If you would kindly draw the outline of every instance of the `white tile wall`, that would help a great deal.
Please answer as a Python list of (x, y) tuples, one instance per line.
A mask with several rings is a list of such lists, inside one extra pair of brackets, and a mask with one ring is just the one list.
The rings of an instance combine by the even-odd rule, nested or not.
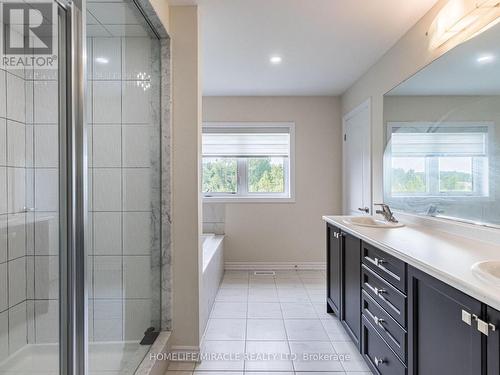
[(152, 233), (151, 228), (151, 212), (123, 212), (123, 251), (124, 255), (143, 255), (150, 254), (151, 250), (151, 237)]
[(16, 167), (25, 167), (26, 158), (25, 141), (25, 124), (13, 121), (7, 121), (7, 159), (9, 166)]
[(123, 126), (122, 135), (123, 133), (123, 167), (149, 167), (151, 164), (151, 146), (154, 141), (159, 142), (158, 137), (152, 138), (152, 132), (153, 130), (151, 126), (131, 125)]
[(25, 100), (25, 81), (21, 78), (9, 73), (6, 74), (7, 91), (8, 95), (6, 101), (7, 114), (7, 118), (13, 120), (23, 123), (25, 123), (26, 116), (25, 109), (26, 111)]
[(124, 298), (138, 298), (151, 299), (152, 282), (150, 277), (151, 273), (151, 256), (124, 256), (123, 259), (124, 294)]
[(151, 172), (149, 168), (123, 168), (123, 209), (126, 211), (151, 211)]
[(26, 300), (26, 261), (24, 257), (23, 258), (19, 258), (12, 261), (8, 262), (8, 291), (9, 309), (16, 305)]
[(6, 262), (7, 260), (7, 246), (8, 242), (7, 223), (8, 215), (0, 215), (0, 263)]
[(0, 70), (0, 360), (20, 349), (28, 343), (51, 342), (57, 339), (58, 283), (58, 256), (49, 256), (58, 254), (58, 125), (58, 86), (54, 72), (29, 72), (25, 75), (18, 71), (7, 72)]
[(122, 41), (123, 78), (127, 80), (137, 80), (140, 74), (145, 74), (151, 76), (151, 42), (149, 38), (124, 38)]
[(151, 254), (154, 232), (152, 224), (151, 168), (160, 141), (157, 124), (151, 124), (151, 90), (145, 88), (147, 81), (137, 82), (138, 76), (149, 81), (151, 73), (151, 46), (149, 38), (130, 38), (92, 37), (87, 43), (92, 62), (89, 72), (89, 92), (92, 98), (92, 104), (87, 110), (91, 126), (89, 137), (90, 197), (90, 215), (93, 221), (92, 248), (92, 299), (90, 305), (92, 321), (88, 324), (94, 329), (90, 334), (96, 341), (122, 340), (140, 340), (151, 323), (151, 297), (152, 281)]
[(122, 298), (122, 256), (94, 256), (94, 298)]
[(0, 167), (0, 214), (4, 214), (7, 213), (7, 168), (3, 167)]
[(137, 81), (123, 81), (122, 86), (123, 93), (122, 104), (122, 119), (124, 124), (147, 124), (151, 123), (151, 105), (150, 90), (144, 90)]
[(23, 213), (8, 215), (8, 260), (12, 260), (26, 255), (26, 215), (27, 214)]
[(95, 38), (93, 44), (93, 80), (121, 80), (121, 38)]
[(93, 301), (94, 307), (94, 323), (93, 321), (94, 329), (93, 335), (95, 341), (103, 341), (122, 340), (123, 334), (123, 300), (103, 300), (97, 299)]
[(0, 285), (3, 285), (0, 289), (0, 311), (5, 311), (8, 307), (8, 291), (6, 286), (8, 285), (8, 280), (7, 263), (1, 263), (0, 266)]
[(44, 211), (53, 212), (58, 211), (59, 199), (58, 190), (59, 192), (59, 170), (54, 168), (35, 169), (35, 207), (37, 211)]
[(35, 297), (35, 257), (33, 256), (27, 256), (26, 259), (26, 267), (27, 271), (26, 276), (26, 281), (27, 285), (26, 287), (27, 299), (32, 301)]
[(58, 97), (58, 81), (47, 81), (36, 81), (33, 83), (34, 87), (34, 122), (38, 124), (57, 124), (58, 120), (58, 109), (57, 111), (58, 101), (53, 99)]
[(7, 203), (9, 213), (22, 212), (26, 204), (26, 185), (25, 187), (26, 179), (26, 173), (24, 168), (13, 168), (9, 167), (7, 170), (7, 195), (8, 205)]
[(34, 308), (35, 306), (35, 320), (36, 324), (35, 328), (36, 340), (37, 342), (52, 343), (58, 342), (59, 328), (59, 304), (57, 300), (49, 300), (45, 301), (41, 300), (42, 301), (35, 301)]
[(144, 335), (145, 330), (151, 326), (151, 321), (152, 317), (151, 312), (151, 300), (137, 299), (138, 300), (130, 299), (124, 299), (124, 340), (136, 340)]
[[(121, 82), (107, 81), (93, 81), (93, 113), (92, 120), (94, 124), (121, 124)], [(136, 103), (128, 103), (134, 105)]]
[(18, 350), (22, 348), (27, 342), (27, 327), (26, 316), (27, 312), (26, 307), (26, 302), (23, 302), (9, 309), (8, 313), (9, 319), (9, 353), (13, 353)]
[(1, 118), (0, 119), (0, 166), (5, 166), (7, 162), (7, 133), (6, 120)]
[(35, 212), (34, 235), (35, 238), (34, 243), (34, 253), (37, 255), (57, 255), (59, 252), (58, 243), (59, 245), (59, 220), (57, 212), (41, 212), (43, 213)]
[(121, 144), (122, 130), (120, 125), (101, 125), (99, 126), (95, 126), (93, 130), (93, 166), (97, 168), (100, 167), (121, 167), (122, 149)]
[(112, 169), (106, 168), (98, 169), (96, 167), (93, 171), (93, 209), (96, 211), (121, 211), (121, 169)]
[(4, 312), (0, 313), (0, 361), (2, 361), (6, 358), (7, 358), (9, 352), (8, 349), (8, 312)]
[(59, 256), (36, 256), (34, 260), (35, 276), (34, 284), (35, 292), (35, 299), (44, 300), (51, 299), (55, 300), (58, 298), (59, 288)]
[(58, 126), (56, 125), (37, 125), (32, 127), (34, 131), (34, 161), (35, 167), (56, 168), (58, 167)]
[(0, 70), (0, 117), (5, 118), (6, 116), (6, 74), (7, 74), (4, 70)]
[(122, 212), (96, 212), (93, 214), (94, 230), (94, 245), (93, 249), (95, 255), (121, 255), (122, 251)]

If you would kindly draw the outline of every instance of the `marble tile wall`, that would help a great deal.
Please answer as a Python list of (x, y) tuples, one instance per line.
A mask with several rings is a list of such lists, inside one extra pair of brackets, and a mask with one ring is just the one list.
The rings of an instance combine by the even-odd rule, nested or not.
[(225, 231), (225, 204), (221, 203), (203, 203), (203, 233), (213, 233), (222, 235)]

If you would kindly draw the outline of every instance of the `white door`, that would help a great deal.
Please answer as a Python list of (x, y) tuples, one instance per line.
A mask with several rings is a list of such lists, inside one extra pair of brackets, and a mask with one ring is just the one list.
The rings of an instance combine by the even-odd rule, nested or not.
[(344, 214), (349, 215), (371, 214), (372, 206), (371, 195), (371, 102), (368, 100), (359, 106), (346, 115), (343, 119), (344, 140), (343, 145), (343, 206)]

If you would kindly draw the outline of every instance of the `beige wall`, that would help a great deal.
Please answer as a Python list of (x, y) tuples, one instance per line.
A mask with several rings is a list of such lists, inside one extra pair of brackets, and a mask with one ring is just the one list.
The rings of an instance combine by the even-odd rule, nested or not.
[(170, 34), (170, 12), (169, 1), (167, 0), (149, 0), (154, 9), (163, 25), (168, 33)]
[(296, 168), (295, 173), (296, 203), (227, 203), (225, 209), (225, 262), (305, 263), (310, 262), (325, 262), (325, 231), (321, 216), (327, 214), (337, 214), (341, 212), (341, 137), (340, 104), (339, 98), (333, 97), (203, 97), (203, 121), (278, 121), (295, 122), (296, 130)]
[(438, 13), (448, 1), (441, 0), (373, 66), (349, 89), (342, 95), (342, 114), (346, 114), (368, 98), (372, 97), (372, 156), (373, 202), (382, 201), (383, 197), (383, 159), (384, 139), (383, 116), (383, 95), (451, 48), (454, 44), (447, 44), (438, 49), (431, 49), (430, 44), (430, 37), (426, 35)]
[(200, 339), (199, 330), (199, 285), (200, 253), (199, 234), (201, 229), (199, 220), (201, 203), (199, 197), (199, 164), (201, 121), (201, 99), (199, 67), (199, 44), (198, 11), (196, 6), (170, 7), (170, 28), (172, 60), (172, 217), (173, 305), (173, 349), (180, 348), (192, 349), (198, 347)]

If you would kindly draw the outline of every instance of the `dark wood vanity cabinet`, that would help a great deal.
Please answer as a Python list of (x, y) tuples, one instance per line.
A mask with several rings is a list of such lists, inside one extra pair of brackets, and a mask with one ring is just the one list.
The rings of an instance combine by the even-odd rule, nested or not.
[(340, 317), (341, 295), (341, 273), (342, 269), (341, 248), (341, 232), (338, 228), (328, 225), (327, 230), (327, 262), (328, 266), (327, 271), (327, 311), (330, 313), (334, 313)]
[(337, 314), (373, 373), (377, 375), (500, 375), (500, 312), (471, 297), (447, 284), (407, 264), (404, 261), (328, 224), (328, 282), (328, 310)]
[(361, 241), (357, 238), (348, 234), (333, 226), (328, 225), (327, 230), (327, 311), (335, 313), (338, 317), (357, 346), (360, 344), (361, 318), (360, 308), (361, 304), (361, 279), (360, 275), (361, 265)]
[(357, 238), (346, 233), (342, 233), (342, 255), (343, 261), (342, 284), (341, 320), (351, 337), (354, 343), (359, 347), (360, 343), (361, 323), (361, 241)]
[(416, 269), (409, 267), (408, 272), (408, 375), (482, 375), (482, 335), (477, 328), (477, 323), (473, 317), (482, 317), (482, 304), (478, 301), (450, 286)]
[(486, 316), (486, 322), (491, 324), (489, 334), (487, 337), (487, 375), (496, 375), (500, 374), (500, 312), (491, 308), (492, 307), (487, 307)]

